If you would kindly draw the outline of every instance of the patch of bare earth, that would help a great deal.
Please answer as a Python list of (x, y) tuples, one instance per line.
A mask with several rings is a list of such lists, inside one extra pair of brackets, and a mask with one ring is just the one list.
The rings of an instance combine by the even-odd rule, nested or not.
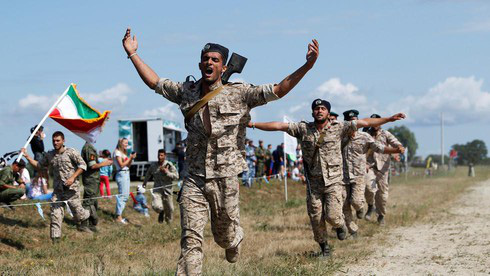
[(388, 242), (388, 246), (376, 248), (374, 254), (357, 264), (343, 269), (346, 274), (352, 275), (471, 275), (490, 274), (490, 179), (471, 187), (466, 193), (453, 203), (447, 211), (432, 215), (431, 223), (418, 224), (408, 227), (400, 227), (386, 233)]

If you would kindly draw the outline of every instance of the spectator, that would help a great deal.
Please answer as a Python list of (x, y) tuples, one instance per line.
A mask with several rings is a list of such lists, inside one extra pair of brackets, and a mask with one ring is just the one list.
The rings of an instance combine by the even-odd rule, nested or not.
[(31, 183), (28, 186), (26, 183), (26, 192), (27, 198), (34, 200), (46, 201), (51, 199), (53, 194), (48, 192), (47, 183), (46, 177), (45, 179), (44, 177), (44, 172), (40, 171), (38, 175), (33, 178)]
[(248, 168), (248, 171), (244, 172), (242, 180), (247, 187), (251, 187), (252, 185), (253, 179), (255, 176), (255, 168), (256, 160), (255, 151), (255, 147), (253, 144), (253, 140), (248, 140), (248, 146), (247, 144), (245, 148), (246, 156), (246, 160)]
[(149, 211), (146, 198), (144, 194), (146, 191), (147, 190), (140, 185), (137, 188), (137, 194), (135, 198), (135, 204), (133, 208), (137, 211), (143, 214), (144, 214), (145, 217), (149, 217)]
[[(45, 151), (43, 139), (45, 138), (45, 134), (43, 131), (43, 126), (40, 126), (30, 143), (33, 154), (34, 160), (39, 161), (41, 160), (43, 155)], [(30, 129), (31, 133), (34, 131), (37, 126), (37, 125)]]
[(182, 180), (183, 178), (182, 170), (183, 172), (185, 165), (185, 145), (181, 142), (177, 142), (176, 146), (172, 152), (176, 154), (177, 158), (177, 164), (178, 168), (179, 180)]
[(272, 154), (273, 161), (274, 163), (273, 170), (273, 174), (276, 175), (277, 174), (279, 179), (282, 179), (282, 177), (284, 174), (284, 153), (283, 149), (284, 143), (281, 143), (281, 145), (278, 145), (276, 149)]
[(292, 171), (292, 180), (295, 181), (302, 181), (303, 179), (303, 174), (301, 173), (302, 169), (302, 165), (300, 164), (296, 165)]
[[(109, 166), (104, 166), (100, 168), (100, 184), (99, 188), (101, 197), (102, 196), (104, 196), (104, 185), (105, 187), (107, 196), (111, 196), (110, 183), (110, 176), (112, 176), (113, 170), (113, 166), (111, 165), (107, 165)], [(100, 157), (98, 161), (101, 163), (107, 160), (112, 160), (110, 151), (108, 149), (104, 149), (101, 153)]]
[[(24, 160), (20, 160), (19, 162), (15, 161), (10, 165), (0, 170), (0, 203), (8, 205), (12, 202), (20, 198), (24, 195), (25, 191), (25, 187), (24, 183), (19, 174), (25, 169), (26, 164)], [(14, 181), (18, 182), (20, 186), (14, 186)]]
[(127, 224), (127, 220), (121, 216), (122, 214), (129, 196), (130, 180), (130, 174), (129, 169), (133, 160), (137, 157), (135, 152), (131, 153), (129, 157), (128, 156), (127, 147), (128, 149), (128, 139), (124, 138), (120, 138), (118, 142), (117, 146), (114, 152), (114, 156), (116, 169), (116, 173), (115, 177), (118, 188), (118, 195), (116, 198), (116, 222), (123, 224)]
[(266, 152), (266, 160), (265, 162), (267, 170), (266, 171), (267, 176), (269, 176), (272, 174), (273, 168), (272, 151), (272, 145), (270, 144), (268, 144)]

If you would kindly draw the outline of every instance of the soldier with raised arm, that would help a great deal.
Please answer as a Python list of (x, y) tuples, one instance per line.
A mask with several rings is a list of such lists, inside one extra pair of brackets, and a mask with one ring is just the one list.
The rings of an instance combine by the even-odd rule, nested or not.
[[(353, 237), (357, 237), (358, 227), (353, 218), (352, 213), (352, 207), (356, 212), (357, 219), (362, 219), (364, 215), (363, 207), (365, 203), (364, 197), (366, 182), (365, 183), (366, 167), (366, 153), (370, 151), (387, 154), (404, 152), (404, 148), (400, 147), (396, 148), (390, 147), (375, 141), (370, 135), (365, 132), (360, 131), (356, 131), (343, 138), (342, 143), (343, 171), (343, 183), (342, 187), (343, 203), (343, 211), (347, 227), (350, 233)], [(344, 112), (344, 121), (351, 121), (358, 120), (359, 111), (352, 109)]]
[[(377, 185), (377, 189), (375, 193), (370, 189), (366, 189), (366, 200), (368, 204), (368, 209), (365, 217), (369, 220), (371, 217), (374, 210), (374, 203), (378, 214), (377, 221), (379, 225), (384, 225), (385, 221), (384, 219), (386, 215), (386, 208), (388, 197), (389, 187), (388, 178), (390, 166), (391, 156), (390, 154), (386, 154), (374, 152), (370, 152), (367, 157), (367, 162), (374, 173), (375, 177), (375, 182)], [(371, 127), (370, 134), (373, 136), (374, 140), (386, 146), (398, 148), (402, 147), (402, 145), (395, 136), (386, 130), (381, 129), (381, 126)], [(381, 116), (377, 114), (372, 114), (370, 118), (380, 118)]]
[(188, 132), (186, 158), (188, 174), (184, 179), (179, 203), (181, 212), (181, 253), (177, 266), (177, 274), (201, 275), (203, 253), (202, 246), (204, 229), (210, 212), (212, 233), (217, 244), (224, 249), (227, 261), (233, 263), (238, 260), (240, 244), (243, 238), (243, 231), (239, 221), (239, 185), (237, 175), (248, 168), (241, 152), (244, 144), (246, 126), (250, 119), (250, 109), (284, 97), (303, 77), (313, 66), (319, 54), (319, 45), (315, 39), (309, 44), (305, 64), (278, 84), (254, 85), (239, 83), (223, 83), (221, 77), (227, 68), (228, 49), (218, 44), (208, 43), (201, 49), (199, 67), (201, 74), (201, 79), (195, 82), (189, 81), (182, 83), (159, 77), (149, 66), (145, 64), (137, 52), (138, 44), (136, 38), (131, 36), (129, 28), (123, 39), (123, 45), (128, 57), (145, 83), (158, 94), (178, 105), (186, 119), (186, 128)]
[(375, 126), (402, 119), (406, 116), (401, 113), (385, 118), (372, 119), (372, 118), (343, 122), (331, 120), (329, 114), (331, 106), (329, 102), (321, 99), (315, 99), (312, 104), (312, 114), (314, 122), (285, 123), (281, 122), (251, 123), (247, 126), (267, 131), (283, 131), (298, 139), (303, 153), (303, 161), (305, 165), (305, 173), (308, 177), (307, 204), (307, 210), (313, 230), (315, 241), (319, 243), (321, 249), (320, 256), (330, 256), (330, 251), (327, 241), (327, 230), (325, 220), (336, 229), (337, 237), (341, 240), (346, 239), (347, 231), (342, 210), (342, 192), (341, 188), (343, 176), (341, 145), (341, 140), (364, 126)]

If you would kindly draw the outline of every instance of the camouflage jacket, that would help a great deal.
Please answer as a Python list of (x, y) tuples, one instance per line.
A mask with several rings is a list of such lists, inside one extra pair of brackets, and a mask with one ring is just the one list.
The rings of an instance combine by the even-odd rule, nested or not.
[[(301, 122), (297, 123), (289, 123), (288, 132), (291, 136), (296, 137), (301, 145), (303, 155), (303, 159), (308, 165), (308, 176), (312, 178), (323, 178), (324, 185), (328, 186), (335, 183), (341, 183), (343, 178), (341, 144), (342, 139), (357, 129), (357, 125), (356, 121), (343, 122), (333, 121), (330, 122), (319, 132), (313, 122)], [(325, 133), (324, 138), (320, 141), (321, 132)], [(314, 154), (317, 143), (319, 145), (317, 153)]]
[[(273, 92), (273, 84), (256, 86), (242, 83), (228, 83), (223, 90), (208, 102), (211, 127), (211, 134), (206, 133), (203, 121), (203, 107), (185, 124), (188, 132), (186, 158), (189, 173), (209, 179), (236, 176), (243, 171), (248, 170), (245, 158), (245, 144), (246, 126), (250, 119), (250, 109), (264, 104), (279, 98)], [(155, 89), (156, 93), (160, 94), (170, 101), (178, 104), (184, 116), (191, 109), (193, 105), (201, 99), (201, 81), (179, 83), (166, 79), (160, 79)], [(210, 89), (216, 89), (222, 84), (218, 84)]]
[(86, 164), (79, 153), (75, 149), (71, 148), (65, 148), (62, 153), (57, 153), (54, 149), (46, 153), (43, 158), (38, 164), (38, 168), (41, 169), (51, 167), (53, 172), (53, 182), (54, 192), (61, 192), (65, 189), (78, 190), (79, 184), (78, 177), (71, 186), (67, 187), (64, 185), (67, 179), (73, 175), (77, 169), (81, 168), (85, 171), (87, 168)]
[(363, 177), (366, 173), (366, 154), (370, 149), (374, 152), (381, 153), (384, 151), (385, 146), (380, 143), (375, 141), (373, 137), (365, 132), (357, 131), (354, 136), (348, 136), (343, 139), (342, 144), (343, 169), (344, 175), (344, 180), (353, 179), (359, 177)]
[[(386, 154), (369, 151), (367, 157), (367, 161), (370, 166), (383, 173), (388, 172), (390, 165), (390, 154)], [(376, 142), (378, 142), (386, 146), (390, 146), (396, 148), (402, 145), (395, 136), (386, 130), (381, 129), (374, 138)]]
[(11, 166), (7, 166), (4, 168), (0, 169), (0, 191), (5, 190), (2, 186), (5, 185), (9, 185), (13, 186), (14, 185), (14, 181), (20, 184), (24, 184), (22, 180), (22, 179), (18, 173), (14, 173)]
[[(177, 170), (173, 164), (166, 159), (162, 165), (157, 162), (151, 164), (145, 176), (144, 183), (145, 186), (150, 176), (153, 176), (154, 184), (154, 188), (161, 187), (165, 187), (164, 192), (165, 194), (170, 195), (172, 192), (172, 181), (178, 179), (179, 177)], [(169, 171), (168, 175), (160, 169), (167, 167)], [(159, 189), (154, 192), (160, 192), (160, 189)]]
[(87, 142), (83, 147), (81, 153), (82, 159), (86, 162), (87, 168), (82, 174), (82, 180), (84, 186), (89, 185), (96, 185), (100, 183), (100, 169), (91, 169), (91, 165), (92, 166), (98, 163), (98, 154), (96, 149), (92, 144)]
[(259, 145), (255, 150), (255, 154), (257, 162), (258, 163), (265, 163), (267, 155), (266, 149), (262, 148)]

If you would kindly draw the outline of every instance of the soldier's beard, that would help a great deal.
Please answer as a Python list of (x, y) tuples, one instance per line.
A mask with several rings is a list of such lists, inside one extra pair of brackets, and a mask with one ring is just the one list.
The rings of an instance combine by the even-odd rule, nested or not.
[(315, 119), (314, 122), (318, 124), (322, 124), (326, 122), (327, 121), (326, 117), (325, 119)]

